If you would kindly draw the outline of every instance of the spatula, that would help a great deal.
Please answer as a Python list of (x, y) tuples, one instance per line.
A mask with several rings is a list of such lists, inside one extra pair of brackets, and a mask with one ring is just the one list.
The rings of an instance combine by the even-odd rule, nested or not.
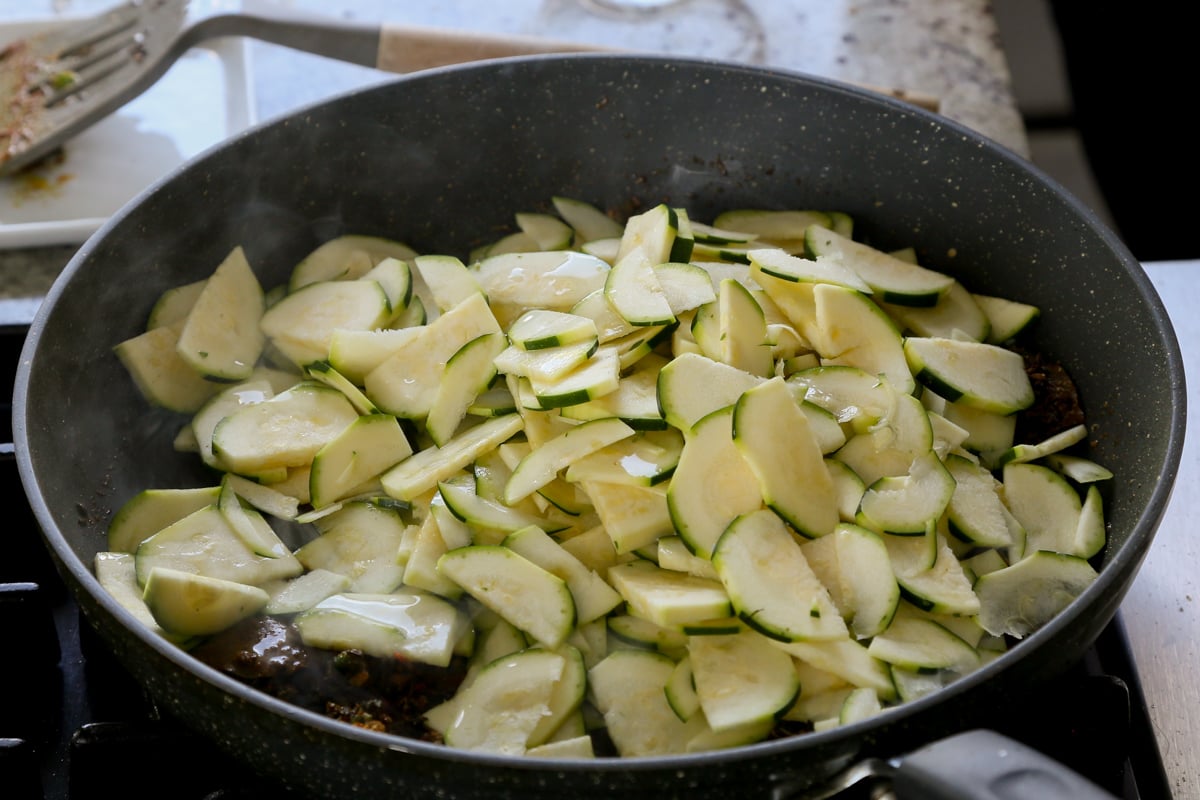
[[(395, 24), (355, 24), (327, 18), (308, 18), (258, 2), (251, 13), (223, 0), (130, 0), (97, 15), (54, 28), (46, 33), (13, 42), (0, 52), (0, 175), (12, 173), (46, 156), (72, 137), (148, 89), (191, 47), (215, 37), (243, 36), (389, 72), (401, 73), (462, 62), (520, 55), (608, 50), (597, 45), (525, 36)], [(911, 92), (864, 86), (936, 111), (937, 99)]]
[(398, 73), (462, 62), (517, 55), (595, 50), (596, 46), (515, 35), (499, 35), (408, 25), (359, 25), (332, 19), (314, 19), (256, 4), (254, 13), (228, 11), (231, 4), (185, 0), (132, 0), (91, 17), (52, 28), (45, 33), (14, 41), (0, 52), (0, 175), (14, 172), (44, 157), (72, 137), (151, 87), (188, 49), (206, 40), (226, 36), (244, 36), (352, 63)]

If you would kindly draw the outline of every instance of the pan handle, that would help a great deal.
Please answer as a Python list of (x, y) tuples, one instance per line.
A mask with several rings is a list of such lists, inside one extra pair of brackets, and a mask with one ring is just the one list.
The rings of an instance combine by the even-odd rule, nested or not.
[(813, 786), (811, 781), (776, 785), (771, 800), (832, 800), (854, 785), (864, 781), (881, 782), (891, 789), (891, 796), (899, 800), (1107, 800), (1119, 799), (1059, 762), (1028, 746), (991, 730), (977, 728), (933, 742), (904, 756), (888, 760), (869, 758), (853, 764), (820, 785)]
[(1064, 765), (1034, 749), (993, 731), (981, 729), (968, 731), (940, 740), (908, 754), (897, 761), (892, 779), (894, 791), (900, 800), (1012, 800), (1016, 798), (1038, 798), (1042, 800), (1117, 800), (1114, 796)]

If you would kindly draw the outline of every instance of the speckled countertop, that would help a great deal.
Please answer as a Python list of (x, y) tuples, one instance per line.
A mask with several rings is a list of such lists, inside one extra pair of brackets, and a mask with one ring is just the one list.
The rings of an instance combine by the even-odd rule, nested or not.
[[(979, 131), (1023, 156), (1027, 154), (1027, 139), (1010, 89), (1009, 72), (987, 0), (793, 0), (686, 0), (649, 13), (633, 28), (605, 13), (581, 18), (579, 9), (601, 7), (607, 0), (444, 0), (403, 4), (403, 17), (397, 17), (396, 4), (387, 0), (281, 0), (280, 5), (353, 22), (404, 22), (520, 34), (536, 34), (612, 46), (727, 58), (784, 68), (887, 89), (901, 89), (938, 98), (942, 114)], [(387, 74), (257, 42), (248, 43), (248, 77), (256, 120), (269, 120), (299, 106), (370, 83), (389, 79)], [(74, 244), (0, 251), (0, 324), (29, 322), (41, 299), (75, 250)], [(0, 21), (93, 13), (112, 4), (113, 0), (0, 0)], [(667, 17), (671, 8), (686, 8), (688, 13)], [(654, 0), (639, 0), (640, 5), (655, 5)]]

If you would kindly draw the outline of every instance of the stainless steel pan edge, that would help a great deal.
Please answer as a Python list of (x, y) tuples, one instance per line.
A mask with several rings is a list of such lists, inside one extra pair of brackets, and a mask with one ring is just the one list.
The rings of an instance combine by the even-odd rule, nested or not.
[[(1111, 618), (1146, 552), (1167, 503), (1182, 449), (1185, 412), (1182, 360), (1165, 312), (1136, 261), (1090, 212), (1020, 158), (952, 123), (903, 104), (817, 79), (700, 61), (600, 55), (526, 58), (439, 70), (352, 94), (261, 126), (200, 157), (141, 195), (85, 244), (55, 284), (32, 327), (18, 376), (13, 423), (21, 476), (52, 553), (91, 623), (166, 709), (259, 769), (317, 797), (363, 790), (381, 797), (541, 796), (585, 789), (594, 795), (722, 796), (732, 790), (820, 779), (862, 754), (902, 752), (924, 738), (979, 724), (1013, 689), (1043, 680), (1074, 662)], [(1111, 538), (1100, 580), (1058, 620), (988, 667), (931, 697), (841, 730), (701, 755), (609, 763), (540, 764), (464, 753), (353, 729), (272, 700), (200, 665), (142, 629), (101, 590), (89, 570), (110, 511), (139, 488), (199, 481), (190, 460), (169, 453), (176, 418), (147, 410), (114, 362), (111, 345), (138, 331), (153, 298), (165, 288), (204, 276), (232, 244), (244, 244), (268, 286), (315, 243), (341, 232), (371, 232), (403, 238), (419, 249), (462, 252), (510, 225), (512, 211), (544, 207), (552, 193), (574, 195), (621, 211), (665, 199), (690, 207), (698, 219), (736, 205), (837, 207), (855, 216), (865, 237), (890, 246), (917, 244), (926, 263), (958, 272), (971, 287), (1041, 304), (1040, 341), (1074, 370), (1096, 431), (1096, 456), (1119, 472), (1109, 502)]]

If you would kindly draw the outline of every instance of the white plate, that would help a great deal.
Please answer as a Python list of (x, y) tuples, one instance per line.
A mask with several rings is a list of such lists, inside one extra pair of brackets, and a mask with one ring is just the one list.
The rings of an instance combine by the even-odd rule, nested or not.
[[(25, 173), (0, 179), (0, 249), (82, 243), (118, 209), (165, 173), (253, 123), (255, 114), (245, 38), (216, 39), (191, 49), (149, 90), (65, 145), (59, 163), (41, 165)], [(0, 25), (0, 46), (63, 21), (34, 20)]]

